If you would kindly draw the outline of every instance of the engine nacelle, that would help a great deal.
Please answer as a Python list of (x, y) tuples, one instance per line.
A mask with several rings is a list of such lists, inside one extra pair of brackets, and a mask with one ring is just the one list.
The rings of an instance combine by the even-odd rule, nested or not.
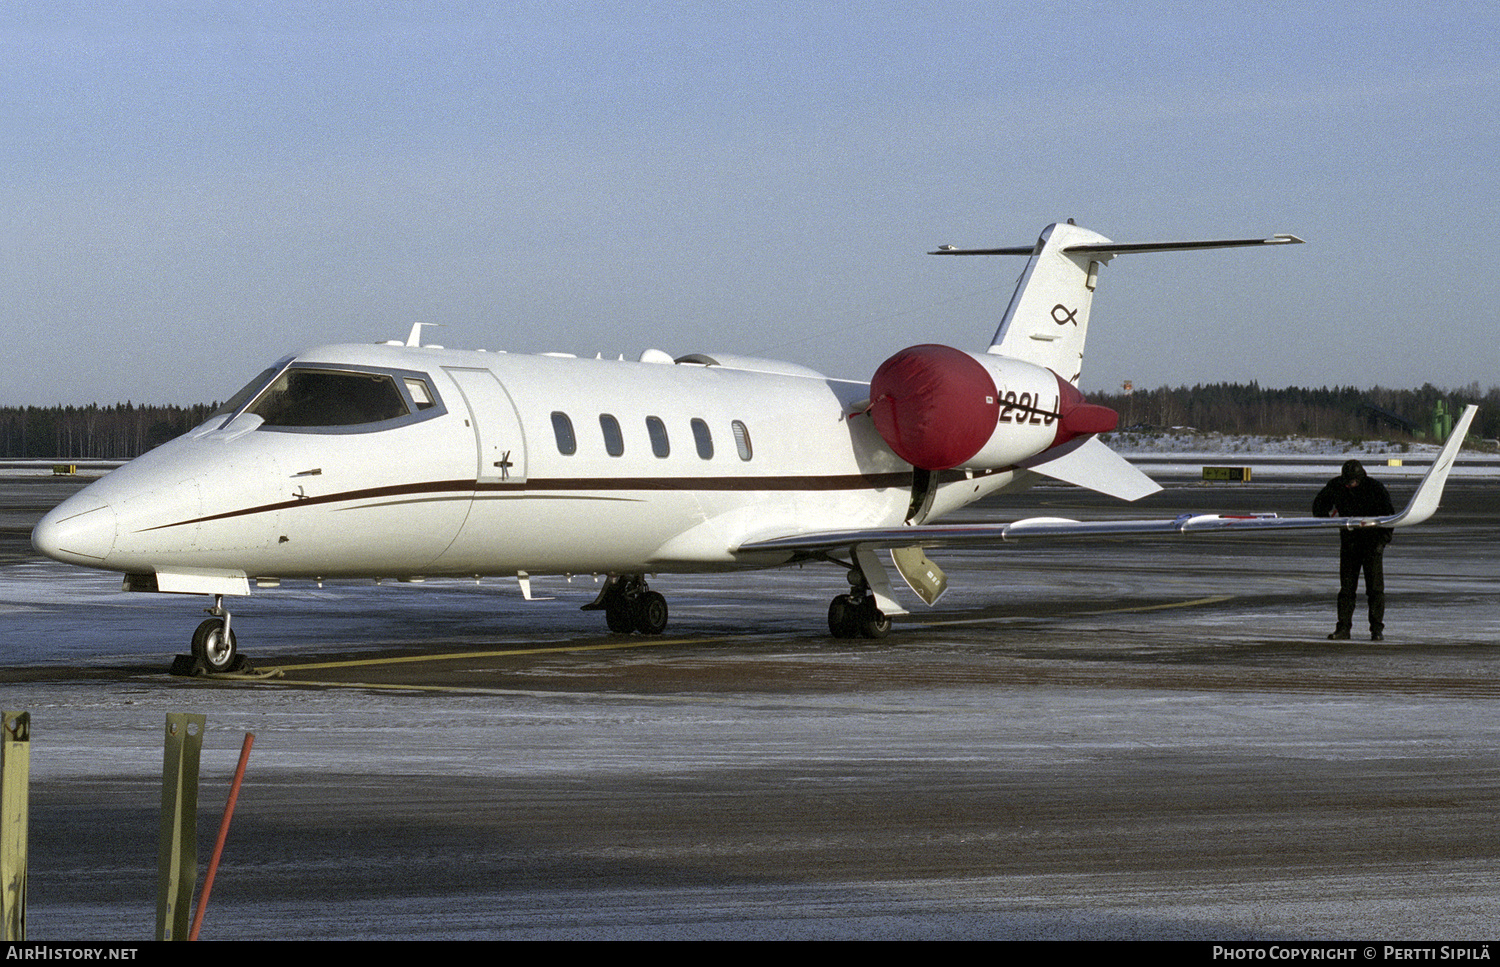
[(1118, 424), (1118, 415), (1108, 408), (1087, 403), (1074, 385), (1047, 369), (1007, 357), (973, 354), (942, 345), (928, 344), (908, 348), (887, 359), (872, 377), (870, 415), (880, 435), (898, 456), (919, 468), (930, 470), (953, 469), (984, 470), (1004, 468), (1080, 435), (1112, 431)]

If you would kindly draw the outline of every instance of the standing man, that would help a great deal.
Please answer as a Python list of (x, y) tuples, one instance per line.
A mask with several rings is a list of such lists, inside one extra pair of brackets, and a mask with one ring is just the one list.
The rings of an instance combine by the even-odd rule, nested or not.
[[(1384, 606), (1383, 551), (1392, 538), (1392, 528), (1341, 529), (1340, 590), (1337, 601), (1337, 626), (1328, 639), (1349, 639), (1360, 573), (1364, 574), (1372, 641), (1382, 641)], [(1313, 515), (1320, 517), (1378, 517), (1391, 515), (1395, 512), (1387, 489), (1379, 481), (1369, 477), (1359, 461), (1351, 459), (1343, 464), (1341, 473), (1324, 486), (1313, 502)]]

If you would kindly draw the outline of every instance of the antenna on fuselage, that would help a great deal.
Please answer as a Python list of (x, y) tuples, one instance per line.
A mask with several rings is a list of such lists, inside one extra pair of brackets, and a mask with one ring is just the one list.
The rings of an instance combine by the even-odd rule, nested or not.
[[(414, 322), (409, 334), (404, 344), (406, 347), (421, 348), (421, 337), (423, 326), (440, 327), (444, 326), (441, 324)], [(429, 347), (432, 348), (442, 348), (440, 347)]]

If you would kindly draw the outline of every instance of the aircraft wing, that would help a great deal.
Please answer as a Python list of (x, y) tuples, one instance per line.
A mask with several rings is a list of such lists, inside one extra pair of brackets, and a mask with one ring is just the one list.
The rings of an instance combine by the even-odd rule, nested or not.
[(831, 552), (870, 547), (896, 548), (994, 544), (1035, 538), (1102, 538), (1133, 535), (1165, 535), (1191, 533), (1237, 533), (1245, 531), (1388, 528), (1411, 526), (1427, 520), (1437, 509), (1444, 486), (1478, 407), (1471, 405), (1464, 410), (1450, 436), (1406, 506), (1396, 514), (1382, 517), (1280, 517), (1273, 514), (1236, 515), (1216, 514), (1186, 514), (1166, 520), (1081, 521), (1048, 517), (1030, 518), (1007, 523), (986, 523), (912, 526), (820, 532), (755, 540), (740, 545), (739, 551)]

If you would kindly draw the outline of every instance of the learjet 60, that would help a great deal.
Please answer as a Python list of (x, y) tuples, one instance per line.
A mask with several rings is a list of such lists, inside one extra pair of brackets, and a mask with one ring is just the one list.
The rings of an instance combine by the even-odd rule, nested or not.
[(672, 356), (650, 349), (633, 361), (445, 349), (422, 344), (420, 325), (403, 342), (320, 347), (279, 361), (249, 383), (203, 424), (103, 477), (47, 514), (32, 533), (36, 549), (57, 560), (124, 573), (125, 590), (209, 595), (214, 604), (193, 637), (193, 654), (212, 672), (237, 666), (236, 644), (224, 598), (291, 579), (515, 576), (529, 599), (532, 575), (593, 575), (604, 580), (593, 602), (613, 632), (659, 634), (668, 625), (667, 601), (647, 584), (647, 575), (756, 569), (822, 561), (846, 569), (851, 589), (831, 601), (827, 623), (834, 637), (880, 637), (902, 610), (877, 550), (888, 550), (896, 570), (923, 601), (933, 604), (948, 582), (925, 548), (1047, 538), (1411, 525), (1430, 517), (1473, 414), (1471, 407), (1404, 511), (1381, 519), (1200, 515), (1161, 520), (1090, 522), (1037, 517), (1008, 523), (945, 525), (933, 522), (974, 501), (1050, 477), (1131, 501), (1161, 489), (1098, 439), (1119, 422), (1113, 410), (1087, 403), (1078, 388), (1093, 296), (1103, 267), (1120, 254), (1300, 243), (1295, 236), (1198, 242), (1117, 243), (1069, 222), (1048, 226), (1033, 246), (991, 249), (939, 248), (937, 255), (1021, 255), (1029, 258), (990, 346), (978, 353), (937, 345), (914, 345), (888, 358), (867, 383), (830, 378), (801, 365), (723, 353)]

